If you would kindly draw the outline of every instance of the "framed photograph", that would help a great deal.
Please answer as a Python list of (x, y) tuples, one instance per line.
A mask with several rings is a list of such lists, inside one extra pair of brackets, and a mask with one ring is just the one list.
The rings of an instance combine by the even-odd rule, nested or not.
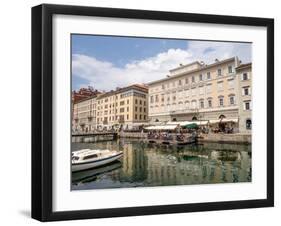
[(43, 4), (32, 8), (32, 217), (41, 221), (47, 221), (127, 216), (264, 207), (274, 206), (274, 19), (152, 11)]

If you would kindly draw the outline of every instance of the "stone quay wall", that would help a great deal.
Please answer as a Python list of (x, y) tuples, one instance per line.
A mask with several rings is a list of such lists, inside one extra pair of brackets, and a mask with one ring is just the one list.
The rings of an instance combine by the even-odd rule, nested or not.
[(118, 137), (123, 138), (131, 138), (146, 139), (147, 137), (147, 133), (137, 132), (119, 132), (118, 135)]
[[(198, 141), (201, 142), (213, 142), (220, 143), (239, 144), (251, 144), (251, 135), (249, 134), (238, 134), (240, 133), (232, 134), (220, 134), (211, 133), (207, 134), (200, 134), (199, 138), (198, 136)], [(146, 139), (147, 137), (147, 133), (135, 132), (119, 132), (118, 135), (121, 138), (129, 138)]]
[(233, 134), (220, 134), (211, 133), (207, 134), (200, 134), (199, 138), (198, 136), (198, 141), (201, 142), (209, 142), (226, 143), (230, 143), (237, 144), (235, 143), (247, 144), (251, 144), (251, 134), (239, 134), (241, 133)]

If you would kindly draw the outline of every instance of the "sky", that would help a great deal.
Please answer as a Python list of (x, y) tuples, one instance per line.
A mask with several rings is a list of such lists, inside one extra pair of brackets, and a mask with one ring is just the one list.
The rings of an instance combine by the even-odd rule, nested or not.
[(229, 57), (238, 56), (242, 63), (251, 62), (251, 57), (252, 51), (250, 43), (224, 42), (187, 40), (149, 38), (122, 37), (112, 36), (78, 35), (72, 35), (72, 89), (77, 90), (83, 87), (91, 86), (101, 91), (106, 91), (113, 90), (117, 87), (123, 87), (137, 83), (146, 83), (166, 77), (171, 69), (178, 67), (181, 64), (187, 64), (196, 61), (203, 61), (208, 64), (213, 63), (215, 59), (222, 60)]

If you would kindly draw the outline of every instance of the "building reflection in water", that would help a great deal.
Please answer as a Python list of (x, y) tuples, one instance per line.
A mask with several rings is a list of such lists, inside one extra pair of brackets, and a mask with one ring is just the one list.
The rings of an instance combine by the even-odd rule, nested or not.
[(122, 180), (132, 182), (142, 182), (146, 180), (147, 178), (147, 162), (148, 162), (146, 154), (145, 156), (145, 151), (142, 147), (136, 148), (135, 149), (133, 143), (128, 143), (124, 145), (123, 154), (124, 152), (123, 163), (123, 169)]
[(138, 141), (126, 140), (119, 140), (115, 141), (95, 143), (95, 148), (115, 150), (122, 150), (124, 154), (121, 167), (106, 173), (107, 174), (92, 183), (101, 183), (105, 177), (107, 182), (103, 187), (125, 187), (148, 186), (179, 185), (217, 183), (242, 182), (247, 182), (251, 181), (251, 146), (242, 145), (210, 144), (178, 147), (172, 146), (158, 146), (154, 144), (149, 144)]

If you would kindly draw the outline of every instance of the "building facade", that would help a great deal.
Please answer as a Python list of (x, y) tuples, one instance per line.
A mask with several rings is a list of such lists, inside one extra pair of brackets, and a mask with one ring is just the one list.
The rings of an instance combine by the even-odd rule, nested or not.
[(197, 61), (187, 65), (183, 65), (170, 71), (170, 73), (167, 77), (157, 81), (149, 82), (149, 114), (150, 122), (152, 123), (172, 121), (197, 120), (218, 120), (222, 118), (232, 119), (235, 121), (239, 121), (240, 102), (240, 96), (238, 91), (240, 86), (240, 81), (237, 74), (236, 68), (239, 68), (240, 62), (237, 56), (222, 61), (217, 60), (213, 63), (208, 65)]
[(124, 88), (120, 88), (116, 90), (97, 95), (96, 97), (90, 98), (74, 104), (73, 131), (82, 132), (87, 132), (95, 130), (117, 128), (129, 129), (146, 124), (148, 120), (148, 88), (144, 85), (140, 85), (136, 84)]
[(251, 80), (252, 76), (252, 65), (253, 64), (250, 63), (246, 64), (242, 64), (236, 68), (236, 71), (238, 79), (239, 86), (238, 87), (238, 93), (240, 101), (239, 102), (239, 128), (241, 133), (251, 133), (252, 125), (252, 107), (251, 94), (252, 84)]
[(73, 104), (73, 111), (72, 124), (72, 128), (73, 132), (87, 132), (91, 131), (96, 128), (96, 100), (97, 96), (93, 96), (95, 97), (90, 97), (87, 99), (80, 100)]

